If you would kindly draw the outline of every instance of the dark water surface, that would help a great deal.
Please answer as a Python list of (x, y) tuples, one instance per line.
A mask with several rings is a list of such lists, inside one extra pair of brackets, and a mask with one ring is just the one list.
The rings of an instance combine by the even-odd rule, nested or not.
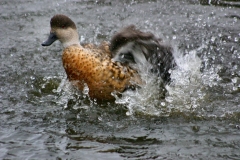
[[(240, 16), (239, 1), (169, 0), (129, 0), (119, 1), (101, 0), (97, 1), (79, 0), (54, 0), (50, 1), (16, 0), (0, 0), (0, 35), (1, 39), (0, 50), (0, 159), (240, 159), (240, 38)], [(127, 92), (114, 103), (98, 104), (72, 88), (67, 80), (62, 66), (61, 57), (62, 45), (58, 42), (49, 47), (42, 47), (41, 43), (46, 39), (49, 32), (49, 21), (52, 16), (58, 13), (66, 14), (76, 22), (82, 42), (88, 42), (99, 43), (103, 40), (109, 40), (113, 33), (123, 26), (131, 24), (137, 25), (140, 29), (153, 32), (169, 41), (175, 48), (175, 55), (179, 67), (172, 71), (172, 83), (166, 87), (168, 92), (165, 98), (158, 98), (159, 93), (151, 78), (146, 76), (147, 85), (143, 88), (134, 92)]]

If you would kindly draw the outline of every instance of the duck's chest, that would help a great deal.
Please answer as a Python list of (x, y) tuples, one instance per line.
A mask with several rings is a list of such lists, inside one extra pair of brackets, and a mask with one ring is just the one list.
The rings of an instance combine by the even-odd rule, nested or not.
[(63, 66), (70, 80), (77, 80), (82, 81), (80, 80), (88, 81), (89, 78), (90, 80), (93, 76), (101, 78), (99, 77), (102, 75), (96, 75), (96, 70), (97, 68), (101, 68), (102, 66), (99, 60), (98, 60), (92, 55), (86, 52), (84, 49), (72, 48), (70, 49), (68, 48), (63, 51), (62, 59), (63, 65)]
[(79, 81), (85, 83), (90, 87), (99, 88), (109, 87), (122, 90), (123, 89), (124, 89), (128, 82), (130, 78), (130, 74), (129, 76), (122, 68), (115, 65), (114, 66), (109, 57), (109, 59), (104, 59), (104, 60), (92, 54), (85, 51), (84, 49), (73, 48), (71, 49), (65, 49), (62, 57), (63, 65), (70, 81)]

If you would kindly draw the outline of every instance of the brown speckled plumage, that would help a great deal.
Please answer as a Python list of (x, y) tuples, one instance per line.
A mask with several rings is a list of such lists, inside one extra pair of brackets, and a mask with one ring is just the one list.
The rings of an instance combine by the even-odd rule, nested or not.
[(129, 68), (120, 65), (112, 62), (109, 56), (104, 55), (104, 56), (100, 55), (103, 50), (97, 49), (99, 48), (91, 49), (82, 48), (71, 46), (64, 49), (62, 59), (64, 67), (70, 81), (73, 81), (82, 91), (85, 82), (89, 88), (89, 96), (93, 98), (105, 100), (114, 99), (111, 95), (112, 91), (122, 92), (128, 87), (134, 84), (140, 83), (137, 73)]
[(136, 71), (126, 66), (122, 66), (119, 62), (112, 62), (111, 58), (111, 54), (108, 42), (103, 42), (101, 45), (97, 46), (93, 44), (86, 44), (81, 46), (79, 42), (79, 36), (77, 32), (76, 26), (71, 19), (64, 15), (56, 15), (50, 20), (51, 28), (50, 34), (48, 40), (41, 44), (44, 46), (50, 46), (54, 41), (59, 40), (62, 44), (64, 48), (62, 58), (63, 65), (69, 80), (81, 90), (87, 85), (89, 89), (89, 97), (99, 100), (110, 100), (115, 98), (111, 95), (113, 91), (114, 92), (121, 93), (127, 88), (140, 84), (141, 80), (139, 76)]

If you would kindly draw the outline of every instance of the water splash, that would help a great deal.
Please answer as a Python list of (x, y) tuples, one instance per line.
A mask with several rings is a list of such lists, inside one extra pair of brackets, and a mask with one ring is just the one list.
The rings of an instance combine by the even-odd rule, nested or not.
[(174, 70), (172, 71), (171, 76), (172, 82), (168, 85), (166, 87), (168, 94), (165, 99), (168, 103), (168, 108), (175, 111), (186, 112), (192, 112), (199, 107), (200, 103), (199, 102), (204, 99), (204, 98), (206, 94), (203, 90), (204, 86), (202, 82), (202, 78), (203, 74), (200, 70), (202, 61), (200, 59), (197, 55), (197, 50), (194, 50), (183, 56), (180, 53), (178, 57), (175, 57), (178, 67)]
[(129, 91), (125, 92), (121, 98), (117, 98), (116, 103), (119, 104), (125, 104), (128, 109), (127, 115), (140, 114), (154, 115), (161, 116), (168, 116), (175, 112), (185, 112), (192, 113), (198, 110), (201, 110), (201, 105), (207, 96), (207, 87), (211, 87), (217, 85), (220, 79), (215, 68), (211, 68), (207, 70), (201, 71), (202, 64), (202, 60), (196, 54), (206, 46), (202, 46), (197, 49), (190, 51), (188, 54), (184, 55), (179, 51), (175, 51), (175, 59), (178, 67), (171, 71), (171, 78), (172, 82), (164, 87), (161, 80), (154, 76), (148, 73), (141, 73), (142, 77), (146, 84), (140, 87), (142, 88), (135, 91)]
[(65, 77), (64, 79), (63, 77), (59, 87), (53, 91), (59, 95), (56, 101), (60, 105), (65, 109), (71, 108), (76, 110), (79, 109), (87, 109), (92, 106), (88, 103), (92, 102), (89, 97), (88, 94), (89, 90), (87, 85), (84, 85), (84, 87), (83, 91), (79, 91), (76, 87), (73, 86), (72, 82), (71, 82)]
[[(220, 83), (221, 79), (218, 74), (218, 71), (222, 69), (221, 65), (211, 65), (205, 52), (202, 51), (208, 46), (201, 45), (200, 47), (185, 54), (175, 49), (174, 55), (177, 65), (175, 69), (171, 70), (171, 83), (165, 86), (163, 84), (162, 80), (154, 75), (149, 70), (150, 66), (145, 66), (140, 69), (140, 74), (144, 82), (142, 86), (133, 91), (129, 90), (123, 93), (121, 97), (118, 97), (116, 93), (112, 95), (116, 97), (115, 103), (127, 108), (126, 114), (129, 116), (138, 114), (142, 115), (159, 116), (170, 116), (176, 113), (192, 114), (204, 116), (215, 115), (217, 113), (207, 113), (213, 110), (212, 101), (212, 92), (215, 92), (213, 88), (217, 88), (221, 85)], [(74, 87), (64, 76), (59, 86), (54, 92), (58, 95), (57, 103), (63, 106), (64, 110), (69, 108), (77, 110), (80, 109), (88, 110), (97, 104), (88, 97), (89, 88), (86, 84), (82, 93)], [(231, 83), (235, 84), (235, 90), (238, 83), (238, 79), (234, 78)], [(197, 57), (202, 53), (202, 58)], [(218, 115), (223, 114), (219, 112)]]

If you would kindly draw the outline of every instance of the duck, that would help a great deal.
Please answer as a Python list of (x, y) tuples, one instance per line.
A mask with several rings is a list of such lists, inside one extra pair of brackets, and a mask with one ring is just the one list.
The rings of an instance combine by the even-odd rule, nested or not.
[(173, 47), (163, 41), (163, 39), (156, 36), (150, 32), (144, 32), (140, 30), (134, 25), (130, 25), (125, 27), (114, 35), (111, 40), (110, 51), (112, 55), (113, 62), (119, 62), (134, 69), (140, 73), (143, 68), (145, 73), (147, 68), (148, 71), (149, 69), (149, 73), (152, 73), (161, 79), (164, 84), (169, 84), (171, 80), (171, 71), (177, 66), (174, 58), (173, 51)]
[(87, 86), (89, 90), (88, 94), (90, 98), (102, 101), (114, 100), (116, 98), (114, 93), (119, 95), (126, 90), (130, 88), (134, 88), (142, 83), (141, 78), (137, 71), (126, 65), (122, 65), (121, 63), (112, 61), (112, 54), (110, 50), (110, 44), (104, 41), (100, 45), (96, 45), (91, 43), (83, 45), (81, 45), (79, 39), (79, 35), (75, 24), (68, 16), (61, 14), (57, 14), (52, 17), (50, 21), (50, 27), (51, 25), (50, 33), (46, 41), (42, 42), (42, 46), (49, 46), (59, 39), (63, 47), (62, 58), (62, 62), (69, 81), (80, 90), (82, 90)]

